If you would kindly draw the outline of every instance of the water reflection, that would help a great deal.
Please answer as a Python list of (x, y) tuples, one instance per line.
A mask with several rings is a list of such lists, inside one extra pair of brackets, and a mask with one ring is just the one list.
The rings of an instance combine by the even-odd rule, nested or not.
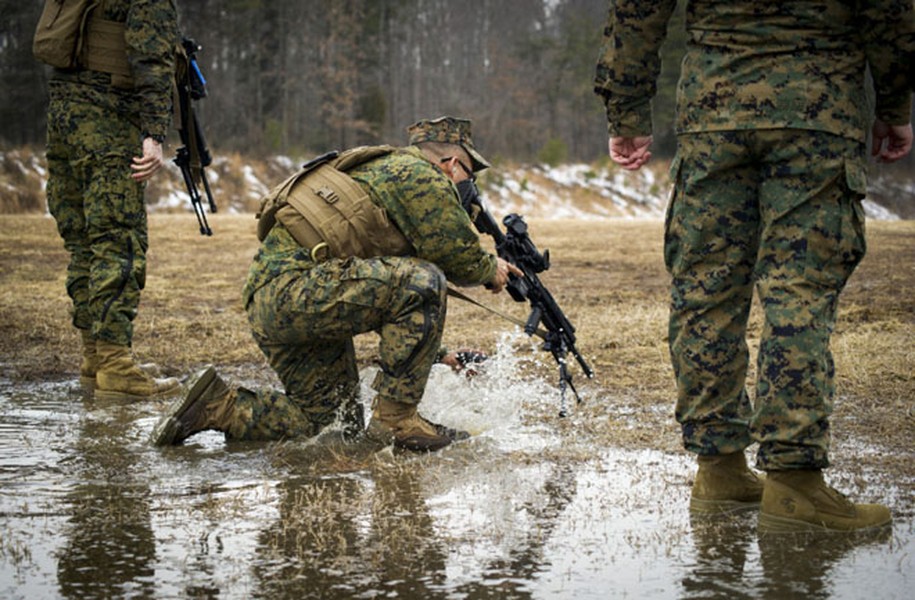
[[(476, 480), (488, 474), (499, 481), (498, 471), (508, 465), (480, 467), (461, 451), (427, 456), (395, 455), (367, 444), (351, 444), (327, 439), (304, 448), (286, 447), (282, 453), (285, 466), (301, 475), (287, 479), (278, 487), (281, 498), (278, 519), (259, 536), (256, 596), (283, 598), (343, 598), (366, 597), (439, 598), (532, 597), (531, 581), (550, 564), (546, 547), (566, 507), (576, 495), (575, 472), (570, 466), (549, 465), (544, 483), (536, 488), (513, 489), (514, 478), (500, 477), (505, 487), (496, 494), (519, 501), (508, 514), (494, 520), (485, 505), (472, 515), (465, 513), (463, 503), (487, 503), (487, 494), (473, 495)], [(468, 543), (472, 546), (498, 545), (506, 527), (515, 533), (508, 548), (478, 565), (474, 556), (463, 560), (456, 549)]]
[(58, 581), (61, 595), (66, 598), (111, 597), (139, 595), (152, 597), (155, 591), (154, 573), (155, 541), (150, 522), (149, 488), (138, 465), (138, 455), (130, 445), (126, 432), (135, 415), (124, 406), (99, 404), (85, 399), (86, 414), (79, 420), (78, 435), (72, 447), (72, 461), (68, 461), (69, 474), (75, 481), (64, 502), (69, 518), (64, 534), (67, 540), (58, 557)]
[(875, 538), (843, 535), (758, 537), (754, 512), (709, 522), (690, 521), (686, 508), (694, 466), (687, 455), (610, 446), (598, 423), (554, 423), (555, 391), (521, 383), (506, 390), (504, 379), (490, 387), (484, 376), (471, 384), (455, 379), (437, 380), (428, 410), (440, 420), (476, 432), (472, 439), (431, 455), (397, 455), (370, 445), (346, 443), (336, 433), (308, 443), (226, 445), (221, 436), (201, 435), (185, 446), (157, 450), (146, 440), (164, 404), (105, 405), (81, 400), (71, 384), (58, 382), (27, 387), (0, 380), (0, 595), (11, 599), (116, 597), (209, 598), (576, 598), (906, 598), (915, 578), (915, 531), (909, 487), (875, 486), (874, 495), (893, 498), (895, 529)]
[[(833, 571), (843, 560), (857, 552), (885, 545), (892, 539), (892, 528), (886, 527), (872, 531), (851, 534), (835, 533), (761, 534), (758, 541), (763, 572), (765, 576), (760, 587), (761, 592), (766, 598), (803, 599), (826, 599), (835, 597), (837, 576)], [(865, 572), (864, 580), (857, 582), (862, 593), (867, 591), (877, 597), (887, 592), (884, 581), (874, 580), (869, 582)]]
[(691, 534), (695, 550), (695, 566), (686, 573), (682, 581), (685, 598), (720, 598), (747, 599), (756, 597), (754, 590), (748, 588), (748, 583), (753, 580), (748, 575), (748, 560), (754, 553), (752, 545), (756, 537), (756, 513), (748, 512), (719, 515), (690, 515)]
[(892, 538), (892, 528), (850, 534), (838, 532), (782, 534), (757, 534), (757, 513), (751, 512), (713, 516), (690, 516), (692, 538), (695, 549), (695, 563), (682, 580), (683, 596), (689, 598), (769, 598), (781, 600), (803, 599), (808, 600), (835, 598), (837, 583), (880, 595), (885, 590), (883, 581), (841, 581), (841, 576), (835, 572), (842, 562), (858, 552), (878, 551), (882, 544), (887, 552)]
[(545, 550), (547, 544), (551, 542), (565, 510), (576, 496), (577, 490), (575, 471), (569, 466), (553, 464), (536, 500), (524, 503), (520, 509), (526, 513), (532, 525), (521, 539), (516, 541), (505, 559), (492, 560), (484, 571), (488, 580), (456, 587), (457, 597), (476, 598), (519, 598), (532, 597), (535, 590), (532, 582), (551, 565), (550, 557)]
[(288, 481), (282, 487), (280, 518), (262, 537), (258, 553), (263, 563), (258, 573), (261, 597), (291, 597), (351, 598), (366, 590), (392, 597), (439, 597), (443, 584), (444, 551), (426, 507), (416, 472), (396, 466), (375, 465), (372, 469), (373, 476), (355, 475), (348, 477), (312, 478)]

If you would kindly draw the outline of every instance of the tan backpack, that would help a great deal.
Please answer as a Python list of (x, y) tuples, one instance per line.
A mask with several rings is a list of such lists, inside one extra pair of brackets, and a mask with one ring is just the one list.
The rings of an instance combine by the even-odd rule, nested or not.
[(412, 248), (409, 242), (389, 219), (384, 208), (374, 204), (366, 191), (344, 171), (395, 151), (393, 146), (363, 146), (340, 153), (332, 152), (310, 161), (298, 172), (276, 187), (263, 199), (258, 214), (258, 238), (263, 240), (278, 220), (300, 245), (311, 250), (313, 260), (320, 260), (330, 257), (342, 258), (346, 257), (401, 256), (409, 254)]
[(133, 86), (132, 73), (128, 62), (125, 35), (125, 23), (102, 19), (94, 16), (93, 11), (100, 3), (96, 0), (46, 0), (33, 40), (33, 53), (36, 58), (54, 67), (65, 69), (80, 67), (111, 74), (114, 87), (129, 88)]
[(86, 27), (91, 10), (98, 4), (97, 0), (45, 0), (44, 8), (38, 22), (33, 40), (33, 53), (36, 58), (52, 66), (65, 69), (75, 68), (78, 64)]

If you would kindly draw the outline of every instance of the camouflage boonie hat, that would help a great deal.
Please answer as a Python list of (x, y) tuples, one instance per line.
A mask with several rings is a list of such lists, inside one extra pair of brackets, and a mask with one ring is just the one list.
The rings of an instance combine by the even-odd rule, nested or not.
[(475, 149), (471, 136), (471, 121), (467, 119), (445, 116), (434, 119), (424, 119), (416, 122), (406, 129), (410, 136), (409, 141), (410, 145), (426, 142), (436, 142), (460, 145), (470, 155), (472, 163), (471, 168), (476, 172), (488, 168), (492, 165)]

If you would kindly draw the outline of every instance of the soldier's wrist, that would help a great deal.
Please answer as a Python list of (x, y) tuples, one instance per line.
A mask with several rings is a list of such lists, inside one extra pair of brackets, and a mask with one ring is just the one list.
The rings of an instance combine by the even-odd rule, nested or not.
[(164, 134), (144, 133), (143, 135), (143, 139), (152, 139), (161, 145), (165, 143), (166, 137)]

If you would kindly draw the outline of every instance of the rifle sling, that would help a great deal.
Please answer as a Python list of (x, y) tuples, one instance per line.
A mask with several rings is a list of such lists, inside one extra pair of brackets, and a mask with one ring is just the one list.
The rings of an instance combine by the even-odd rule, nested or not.
[[(483, 304), (472, 298), (460, 292), (449, 286), (447, 290), (448, 295), (459, 299), (484, 309), (508, 321), (517, 325), (523, 329), (527, 326), (524, 321), (503, 313)], [(546, 341), (548, 332), (539, 327), (533, 332), (540, 338)]]

